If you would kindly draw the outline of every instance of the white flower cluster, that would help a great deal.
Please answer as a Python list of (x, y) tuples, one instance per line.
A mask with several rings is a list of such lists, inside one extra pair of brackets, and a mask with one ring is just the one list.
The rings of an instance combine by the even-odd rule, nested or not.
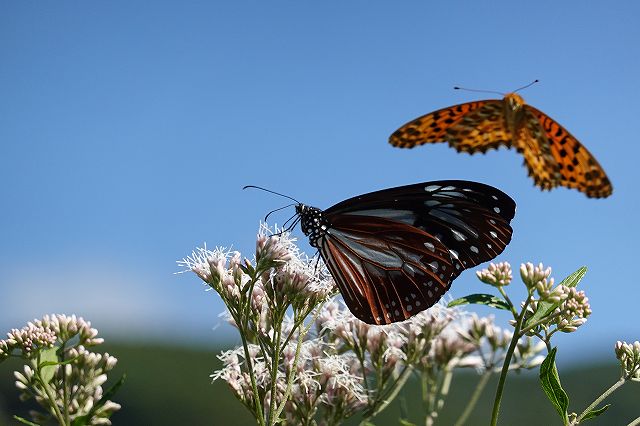
[(7, 338), (0, 341), (0, 360), (9, 356), (15, 351), (20, 352), (20, 355), (26, 358), (30, 358), (37, 350), (45, 348), (51, 348), (58, 340), (63, 341), (69, 340), (77, 335), (79, 339), (79, 344), (86, 346), (93, 346), (103, 343), (103, 338), (97, 338), (97, 330), (91, 327), (90, 323), (80, 317), (55, 314), (53, 315), (46, 315), (41, 319), (36, 319), (30, 322), (24, 327), (20, 329), (13, 329), (7, 334)]
[(615, 352), (626, 378), (636, 381), (640, 381), (640, 342), (636, 341), (632, 343), (617, 341), (615, 347)]
[(510, 285), (512, 278), (512, 270), (510, 264), (507, 262), (502, 262), (495, 264), (491, 262), (488, 268), (475, 272), (479, 280), (487, 284), (498, 287)]
[(259, 271), (260, 279), (251, 286), (251, 301), (253, 309), (261, 311), (270, 304), (280, 306), (291, 306), (298, 308), (314, 306), (336, 291), (333, 281), (321, 266), (301, 253), (289, 233), (278, 233), (262, 224), (256, 240), (256, 254), (253, 263), (246, 259), (242, 262), (240, 253), (219, 248), (209, 251), (206, 247), (196, 249), (190, 256), (181, 260), (178, 264), (197, 274), (205, 283), (218, 292), (229, 309), (238, 309), (244, 292), (249, 290), (247, 284), (250, 280), (250, 271)]
[[(546, 321), (540, 324), (541, 328), (548, 330), (553, 327), (554, 331), (558, 331), (567, 333), (572, 332), (585, 323), (592, 312), (588, 298), (583, 291), (579, 291), (574, 287), (569, 287), (563, 284), (555, 286), (554, 278), (550, 277), (552, 269), (540, 263), (536, 266), (531, 262), (520, 265), (520, 274), (523, 282), (532, 294), (536, 293), (538, 297), (533, 297), (529, 300), (526, 319), (532, 316), (544, 302), (556, 307), (546, 315)], [(511, 266), (506, 261), (496, 265), (492, 264), (486, 269), (477, 272), (477, 276), (482, 282), (496, 286), (506, 285), (510, 282), (511, 272)], [(515, 325), (516, 319), (510, 321), (511, 325)], [(537, 328), (530, 333), (535, 334)]]
[[(0, 360), (12, 355), (17, 355), (31, 360), (31, 365), (25, 365), (22, 372), (15, 371), (16, 385), (21, 391), (21, 401), (33, 398), (44, 408), (45, 412), (31, 411), (32, 420), (38, 423), (47, 423), (55, 412), (63, 413), (72, 421), (88, 415), (86, 424), (97, 425), (111, 425), (109, 418), (115, 411), (120, 410), (120, 405), (111, 401), (102, 401), (103, 393), (102, 385), (107, 381), (107, 372), (115, 367), (117, 359), (107, 353), (102, 354), (93, 352), (86, 348), (101, 344), (103, 339), (97, 337), (97, 330), (87, 321), (79, 317), (62, 315), (47, 315), (41, 319), (30, 322), (20, 330), (14, 329), (8, 333), (8, 338), (0, 341)], [(37, 365), (45, 350), (54, 350), (57, 361), (67, 363), (44, 366)], [(42, 376), (47, 368), (50, 373), (46, 387), (52, 391), (50, 393), (42, 386)]]

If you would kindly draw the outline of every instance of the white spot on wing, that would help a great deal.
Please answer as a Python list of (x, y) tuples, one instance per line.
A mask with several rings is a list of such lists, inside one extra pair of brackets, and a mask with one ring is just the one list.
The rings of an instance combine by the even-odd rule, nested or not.
[(498, 207), (494, 207), (494, 209), (493, 209), (496, 213), (500, 213), (500, 208)]
[(452, 229), (451, 231), (452, 231), (454, 238), (458, 241), (462, 241), (466, 240), (466, 236), (460, 232), (456, 230)]
[(472, 252), (477, 254), (478, 252), (479, 254), (479, 251), (477, 247), (475, 246), (471, 246), (470, 249)]
[(497, 233), (494, 231), (490, 231), (490, 236), (493, 238), (497, 238)]
[(432, 192), (440, 188), (440, 186), (438, 185), (430, 185), (426, 187), (425, 186), (425, 191)]

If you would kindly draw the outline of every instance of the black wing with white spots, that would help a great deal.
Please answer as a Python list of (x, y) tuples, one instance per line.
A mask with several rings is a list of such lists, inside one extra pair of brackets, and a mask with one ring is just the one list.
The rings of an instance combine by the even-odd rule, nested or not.
[(509, 223), (515, 215), (515, 202), (505, 193), (491, 186), (475, 182), (456, 180), (427, 182), (383, 190), (361, 195), (341, 202), (324, 211), (325, 216), (330, 223), (333, 214), (346, 214), (379, 217), (404, 223), (425, 231), (439, 239), (459, 262), (461, 268), (469, 268), (494, 258), (502, 252), (511, 239), (512, 229)]
[(305, 233), (320, 253), (337, 283), (348, 307), (355, 316), (369, 324), (386, 324), (404, 320), (436, 303), (449, 288), (452, 282), (463, 270), (493, 258), (502, 252), (511, 239), (512, 230), (509, 224), (515, 213), (515, 203), (509, 196), (490, 186), (468, 181), (436, 181), (388, 189), (358, 196), (337, 204), (324, 211), (299, 204), (297, 209)]

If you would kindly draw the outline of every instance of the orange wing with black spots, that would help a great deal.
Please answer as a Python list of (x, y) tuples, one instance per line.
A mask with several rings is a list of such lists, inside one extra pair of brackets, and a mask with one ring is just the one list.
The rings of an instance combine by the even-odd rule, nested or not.
[(488, 101), (479, 101), (466, 103), (442, 109), (420, 117), (404, 125), (391, 135), (389, 141), (392, 145), (403, 148), (409, 148), (427, 143), (447, 142), (447, 131), (471, 112), (475, 111), (487, 104), (496, 101), (490, 100)]
[(519, 95), (512, 93), (507, 95), (501, 100), (484, 100), (457, 105), (430, 113), (416, 119), (402, 126), (391, 135), (389, 141), (392, 145), (403, 148), (410, 148), (427, 143), (446, 142), (459, 152), (475, 153), (497, 148), (504, 145), (509, 148), (514, 147), (524, 156), (524, 162), (529, 174), (540, 188), (549, 190), (558, 186), (578, 189), (589, 197), (598, 198), (610, 196), (612, 192), (612, 186), (603, 169), (585, 147), (565, 129), (545, 114), (535, 108), (525, 104)]
[(544, 134), (549, 150), (557, 165), (558, 179), (558, 184), (584, 192), (588, 197), (601, 198), (610, 196), (613, 190), (612, 186), (604, 170), (593, 156), (578, 140), (559, 124), (548, 116), (534, 107), (526, 106), (539, 125)]
[(502, 101), (496, 100), (491, 101), (485, 101), (484, 105), (476, 110), (468, 113), (450, 127), (446, 129), (446, 139), (451, 147), (456, 149), (459, 152), (465, 152), (472, 154), (478, 152), (484, 153), (490, 149), (496, 149), (503, 145), (508, 147), (512, 146), (513, 137), (504, 117), (504, 109)]

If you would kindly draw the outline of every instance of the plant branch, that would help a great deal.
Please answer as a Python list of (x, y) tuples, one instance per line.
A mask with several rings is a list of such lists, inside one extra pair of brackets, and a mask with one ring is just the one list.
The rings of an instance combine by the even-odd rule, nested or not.
[(532, 290), (530, 289), (527, 294), (527, 298), (523, 306), (520, 314), (517, 320), (511, 342), (506, 354), (505, 353), (505, 358), (498, 384), (494, 401), (494, 405), (492, 411), (491, 426), (496, 426), (499, 412), (500, 404), (504, 389), (506, 378), (509, 368), (510, 363), (520, 337), (521, 337), (521, 328), (523, 324), (527, 308), (532, 298)]

